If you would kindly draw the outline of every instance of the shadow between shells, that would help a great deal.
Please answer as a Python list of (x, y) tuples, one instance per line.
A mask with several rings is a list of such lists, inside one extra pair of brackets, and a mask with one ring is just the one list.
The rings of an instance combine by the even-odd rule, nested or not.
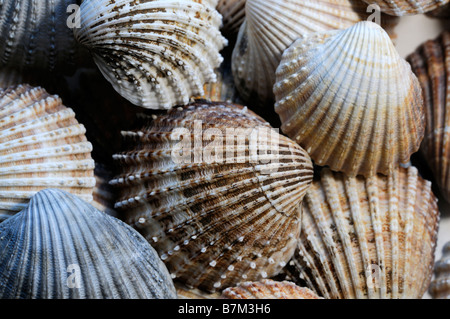
[[(0, 9), (0, 298), (226, 298), (251, 299), (422, 298), (427, 291), (433, 298), (450, 298), (448, 244), (441, 261), (434, 263), (440, 219), (439, 206), (448, 205), (450, 178), (449, 126), (450, 88), (450, 34), (443, 26), (442, 35), (423, 44), (405, 60), (397, 53), (395, 26), (404, 15), (424, 14), (449, 24), (448, 1), (290, 0), (85, 0), (21, 1), (3, 0)], [(380, 9), (380, 25), (371, 20), (368, 5), (377, 5)], [(66, 25), (74, 16), (80, 24), (71, 29)], [(73, 4), (73, 17), (66, 9)]]

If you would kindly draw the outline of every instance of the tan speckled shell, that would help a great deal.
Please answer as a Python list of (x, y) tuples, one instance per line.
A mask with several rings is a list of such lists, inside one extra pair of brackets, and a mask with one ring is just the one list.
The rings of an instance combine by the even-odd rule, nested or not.
[(218, 0), (161, 0), (138, 2), (131, 0), (112, 1), (108, 0), (92, 0), (83, 2), (81, 6), (81, 28), (74, 31), (78, 41), (90, 50), (99, 69), (106, 78), (121, 95), (136, 105), (151, 109), (162, 109), (187, 104), (192, 96), (203, 94), (203, 85), (207, 82), (215, 80), (214, 70), (223, 60), (219, 52), (228, 41), (218, 32), (222, 17), (214, 8)]
[(438, 8), (444, 5), (450, 1), (448, 0), (363, 0), (368, 4), (375, 4), (379, 6), (382, 12), (392, 15), (396, 16), (413, 15), (424, 13)]
[(175, 282), (175, 286), (177, 291), (178, 299), (205, 299), (203, 300), (210, 299), (219, 299), (221, 294), (217, 292), (213, 293), (207, 293), (201, 290), (195, 288), (191, 289), (182, 284), (178, 282)]
[(260, 282), (244, 282), (237, 285), (239, 286), (232, 288), (228, 288), (223, 291), (221, 297), (225, 299), (322, 299), (309, 289), (307, 288), (300, 287), (291, 282), (284, 281), (282, 282), (278, 282), (271, 280), (263, 280)]
[[(246, 7), (246, 18), (239, 32), (236, 45), (233, 52), (232, 67), (236, 85), (243, 99), (248, 103), (256, 99), (260, 102), (271, 106), (274, 99), (272, 88), (275, 83), (275, 72), (280, 62), (283, 53), (297, 38), (310, 33), (347, 28), (360, 21), (368, 19), (367, 6), (359, 0), (247, 0)], [(382, 23), (389, 21), (391, 31), (392, 27), (391, 18), (383, 16)]]
[(319, 180), (314, 182), (303, 202), (302, 228), (298, 251), (293, 259), (294, 266), (301, 274), (307, 282), (309, 287), (325, 298), (413, 298), (421, 298), (428, 288), (432, 276), (439, 220), (439, 214), (436, 197), (432, 194), (431, 183), (420, 178), (416, 168), (412, 167), (406, 169), (401, 167), (388, 177), (379, 174), (366, 179), (362, 177), (350, 177), (324, 169)]
[(421, 151), (434, 174), (435, 179), (440, 188), (442, 194), (447, 201), (450, 201), (450, 32), (445, 32), (437, 39), (432, 41), (428, 41), (418, 48), (416, 52), (412, 54), (407, 58), (411, 65), (421, 84), (424, 100), (426, 120), (426, 128), (425, 137), (421, 145)]
[(400, 57), (385, 31), (373, 22), (361, 22), (346, 30), (315, 34), (298, 39), (283, 55), (282, 61), (277, 70), (277, 82), (274, 87), (276, 98), (275, 110), (280, 116), (282, 123), (282, 131), (298, 143), (306, 150), (317, 165), (328, 166), (333, 170), (355, 176), (359, 174), (367, 176), (377, 173), (387, 174), (401, 163), (408, 163), (411, 154), (418, 150), (424, 135), (425, 116), (420, 85), (409, 64)]
[(438, 299), (450, 299), (450, 242), (444, 246), (443, 251), (443, 255), (441, 259), (435, 264), (435, 277), (432, 282), (430, 286), (429, 291), (433, 298)]
[(72, 109), (65, 107), (57, 96), (50, 96), (43, 88), (33, 88), (27, 85), (15, 86), (0, 92), (0, 217), (5, 218), (25, 208), (30, 198), (37, 192), (46, 188), (59, 188), (75, 194), (88, 201), (92, 201), (92, 194), (95, 181), (93, 174), (94, 162), (91, 158), (92, 145), (86, 140), (84, 126), (79, 124)]
[[(276, 275), (291, 257), (295, 249), (300, 229), (300, 203), (312, 180), (313, 173), (312, 164), (306, 152), (288, 138), (273, 131), (269, 145), (261, 140), (256, 146), (252, 141), (250, 130), (271, 130), (270, 125), (252, 112), (241, 106), (224, 103), (199, 103), (169, 111), (167, 115), (157, 117), (140, 130), (123, 133), (129, 140), (128, 151), (115, 156), (122, 173), (110, 183), (120, 187), (120, 199), (115, 206), (125, 212), (125, 220), (139, 230), (156, 249), (174, 277), (190, 288), (198, 288), (210, 292), (232, 286), (243, 280), (254, 281)], [(222, 161), (207, 155), (210, 137), (203, 141), (196, 140), (212, 130), (227, 137), (228, 145), (219, 145), (216, 154), (222, 155)], [(182, 152), (187, 158), (173, 158), (179, 154), (184, 142), (193, 149)], [(256, 151), (266, 158), (260, 158), (263, 162), (248, 157)], [(184, 131), (183, 142), (173, 133)], [(238, 148), (236, 137), (247, 142)], [(264, 143), (270, 152), (264, 151)], [(236, 127), (238, 131), (229, 132)], [(248, 132), (239, 131), (247, 128)], [(276, 154), (280, 154), (279, 161)]]

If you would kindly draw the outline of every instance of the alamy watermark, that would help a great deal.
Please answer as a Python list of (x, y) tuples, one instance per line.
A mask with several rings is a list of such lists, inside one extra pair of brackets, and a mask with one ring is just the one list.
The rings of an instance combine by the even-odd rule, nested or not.
[(76, 4), (72, 4), (67, 7), (67, 11), (66, 12), (70, 14), (68, 18), (67, 19), (67, 27), (71, 29), (77, 28), (81, 28), (81, 19), (80, 6)]
[(67, 267), (66, 272), (67, 270), (68, 275), (66, 283), (67, 287), (71, 289), (80, 289), (81, 287), (81, 270), (79, 265), (77, 264), (72, 264)]

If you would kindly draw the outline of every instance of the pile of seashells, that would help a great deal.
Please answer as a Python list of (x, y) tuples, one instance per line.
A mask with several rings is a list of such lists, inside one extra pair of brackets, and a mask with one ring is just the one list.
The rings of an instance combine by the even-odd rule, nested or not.
[(230, 298), (245, 299), (422, 298), (428, 291), (434, 298), (450, 298), (449, 244), (434, 269), (440, 217), (437, 195), (450, 202), (450, 30), (423, 44), (405, 60), (397, 53), (395, 28), (401, 16), (424, 14), (450, 24), (450, 0), (83, 0), (1, 0), (0, 11), (0, 298)]

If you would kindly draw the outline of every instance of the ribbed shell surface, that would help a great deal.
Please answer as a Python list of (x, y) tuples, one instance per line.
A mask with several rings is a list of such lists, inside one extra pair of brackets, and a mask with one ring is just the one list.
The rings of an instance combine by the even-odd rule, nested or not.
[(203, 85), (207, 82), (215, 80), (214, 69), (219, 66), (223, 59), (219, 53), (226, 43), (219, 30), (221, 23), (221, 15), (214, 9), (218, 1), (210, 0), (195, 1), (191, 0), (159, 0), (142, 2), (131, 0), (92, 0), (81, 3), (81, 28), (74, 31), (78, 41), (90, 50), (98, 67), (104, 76), (121, 95), (136, 105), (152, 109), (162, 109), (189, 103), (190, 97), (203, 94)]
[[(156, 249), (167, 266), (173, 277), (191, 287), (211, 292), (231, 286), (242, 280), (255, 280), (276, 275), (291, 257), (295, 249), (300, 227), (300, 214), (299, 205), (312, 180), (312, 164), (308, 155), (297, 144), (275, 132), (271, 135), (269, 144), (260, 139), (256, 147), (250, 142), (251, 130), (271, 130), (270, 125), (252, 112), (241, 106), (223, 103), (197, 103), (172, 110), (166, 115), (159, 116), (140, 130), (123, 133), (130, 141), (129, 151), (114, 156), (123, 173), (110, 183), (120, 187), (121, 197), (116, 207), (125, 210), (127, 222), (137, 228)], [(221, 136), (231, 142), (219, 144), (210, 157), (207, 153), (212, 137), (207, 135)], [(188, 147), (186, 160), (173, 159), (180, 151), (180, 143), (186, 143)], [(173, 135), (176, 129), (186, 130), (183, 142)], [(254, 161), (249, 157), (256, 150), (262, 157)], [(220, 153), (223, 159), (211, 157)]]
[(79, 124), (72, 109), (65, 107), (58, 96), (51, 96), (42, 88), (34, 88), (27, 85), (21, 85), (0, 91), (0, 218), (5, 218), (26, 208), (29, 200), (36, 192), (48, 188), (60, 188), (80, 196), (87, 201), (91, 201), (93, 189), (95, 185), (94, 170), (94, 162), (91, 157), (92, 146), (86, 139), (84, 126)]
[[(284, 51), (299, 37), (310, 33), (347, 28), (360, 21), (366, 20), (369, 15), (366, 11), (368, 6), (360, 1), (345, 0), (247, 0), (245, 11), (246, 18), (240, 29), (236, 45), (233, 52), (232, 63), (232, 68), (237, 88), (246, 102), (256, 98), (260, 101), (268, 103), (274, 99), (273, 92), (273, 86), (276, 78), (275, 73)], [(390, 19), (383, 17), (383, 21)]]
[(443, 251), (443, 255), (441, 259), (435, 264), (435, 277), (432, 282), (429, 288), (429, 291), (433, 298), (440, 299), (450, 299), (450, 242), (444, 246)]
[(90, 299), (147, 298), (159, 299), (176, 297), (175, 289), (167, 269), (151, 246), (134, 230), (124, 223), (97, 210), (74, 195), (55, 189), (47, 189), (36, 194), (26, 209), (0, 224), (0, 299)]
[(246, 0), (219, 0), (217, 7), (218, 12), (222, 15), (223, 19), (223, 24), (222, 29), (225, 34), (231, 34), (229, 35), (237, 34), (245, 18), (245, 8)]
[(276, 98), (275, 110), (279, 115), (282, 122), (282, 131), (302, 146), (310, 155), (317, 165), (328, 166), (333, 170), (355, 176), (359, 174), (367, 176), (377, 173), (387, 174), (399, 164), (408, 162), (411, 154), (418, 150), (424, 135), (425, 117), (421, 87), (409, 64), (399, 56), (392, 42), (384, 30), (373, 22), (361, 22), (346, 30), (318, 33), (298, 39), (283, 55), (282, 61), (277, 70), (277, 82), (274, 87)]
[(314, 182), (303, 202), (302, 228), (299, 247), (293, 260), (295, 266), (307, 282), (309, 287), (325, 298), (393, 298), (421, 298), (428, 288), (432, 276), (439, 218), (439, 214), (436, 197), (432, 194), (431, 183), (420, 178), (415, 167), (401, 168), (388, 177), (379, 174), (366, 179), (362, 177), (348, 177), (341, 173), (335, 173), (328, 169), (323, 170), (320, 180)]
[(417, 75), (422, 89), (425, 107), (426, 123), (425, 137), (421, 145), (421, 151), (433, 172), (442, 194), (447, 201), (450, 201), (450, 32), (444, 32), (438, 39), (428, 41), (418, 48), (418, 50), (407, 58), (412, 67), (413, 72)]
[(369, 4), (375, 4), (379, 6), (383, 12), (392, 15), (396, 16), (413, 15), (424, 13), (433, 10), (442, 6), (449, 2), (449, 0), (362, 0)]
[(75, 56), (80, 53), (72, 31), (67, 25), (68, 15), (67, 10), (69, 5), (76, 4), (77, 0), (2, 0), (0, 4), (0, 67), (8, 66), (19, 70), (33, 68), (45, 69), (52, 71), (56, 69), (71, 68), (75, 67)]
[(259, 282), (245, 282), (239, 283), (237, 287), (225, 289), (222, 293), (222, 298), (227, 299), (322, 299), (314, 293), (314, 292), (307, 288), (300, 287), (291, 282), (286, 281), (280, 282), (269, 280), (263, 280)]

